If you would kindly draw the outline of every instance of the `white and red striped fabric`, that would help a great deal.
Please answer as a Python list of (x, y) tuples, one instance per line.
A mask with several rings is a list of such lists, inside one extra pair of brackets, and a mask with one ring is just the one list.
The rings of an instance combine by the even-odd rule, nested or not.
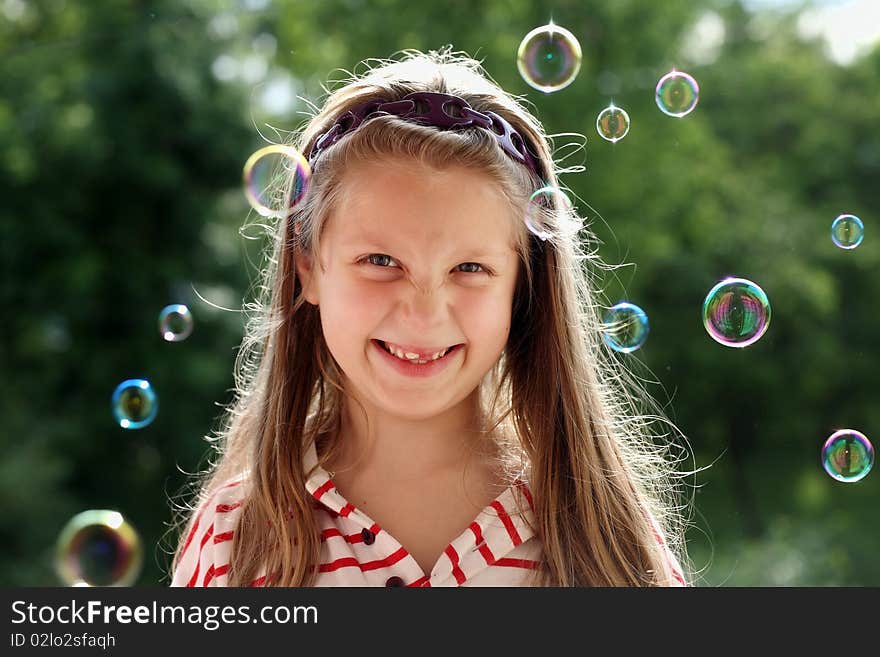
[[(416, 561), (396, 539), (342, 496), (325, 470), (318, 467), (305, 485), (315, 500), (314, 515), (321, 532), (322, 547), (315, 586), (401, 586), (416, 587), (473, 586), (521, 586), (541, 561), (542, 548), (530, 526), (534, 524), (531, 493), (525, 483), (519, 482), (507, 489), (478, 515), (465, 531), (448, 545), (430, 572), (425, 574)], [(198, 511), (188, 530), (183, 555), (172, 577), (171, 586), (226, 586), (232, 542), (241, 501), (241, 481), (234, 481), (220, 488)], [(318, 462), (314, 444), (304, 457), (306, 472)], [(678, 584), (684, 585), (681, 568), (673, 555), (667, 550)], [(266, 576), (264, 571), (250, 586), (262, 586)]]

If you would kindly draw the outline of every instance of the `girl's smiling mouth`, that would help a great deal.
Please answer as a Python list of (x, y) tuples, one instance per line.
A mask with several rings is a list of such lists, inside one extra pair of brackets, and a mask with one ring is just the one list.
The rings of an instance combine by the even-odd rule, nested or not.
[(441, 351), (442, 355), (434, 359), (425, 360), (401, 358), (389, 351), (386, 343), (380, 340), (373, 339), (371, 342), (384, 361), (386, 362), (398, 372), (404, 375), (414, 377), (428, 377), (437, 374), (446, 369), (451, 362), (463, 348), (464, 344), (458, 344)]

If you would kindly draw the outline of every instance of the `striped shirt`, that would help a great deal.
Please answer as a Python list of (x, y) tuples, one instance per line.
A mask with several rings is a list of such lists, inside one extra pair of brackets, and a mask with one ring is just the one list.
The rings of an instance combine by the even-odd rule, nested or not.
[[(531, 492), (525, 483), (519, 481), (507, 488), (476, 517), (462, 534), (448, 544), (429, 574), (424, 573), (416, 561), (396, 539), (341, 495), (326, 470), (317, 466), (305, 485), (314, 500), (313, 513), (321, 534), (321, 550), (315, 587), (399, 586), (418, 587), (481, 586), (523, 586), (533, 570), (541, 567), (542, 548), (532, 529), (535, 523)], [(232, 543), (241, 504), (241, 481), (233, 481), (219, 488), (198, 510), (188, 529), (182, 556), (173, 574), (171, 586), (227, 586)], [(317, 455), (313, 443), (304, 457), (305, 472), (317, 465)], [(678, 584), (684, 585), (681, 568), (672, 553), (666, 550)], [(266, 576), (264, 570), (251, 586), (263, 586)], [(663, 544), (661, 534), (655, 536)]]

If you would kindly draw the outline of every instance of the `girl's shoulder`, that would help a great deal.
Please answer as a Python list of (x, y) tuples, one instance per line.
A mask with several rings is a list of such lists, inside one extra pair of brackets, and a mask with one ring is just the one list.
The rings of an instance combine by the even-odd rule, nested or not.
[(647, 515), (651, 523), (654, 537), (660, 547), (664, 557), (667, 570), (666, 576), (663, 578), (668, 586), (677, 587), (687, 587), (688, 585), (684, 574), (684, 570), (675, 554), (667, 542), (666, 536), (656, 517), (648, 511)]
[(191, 587), (224, 586), (228, 567), (233, 537), (238, 518), (238, 514), (245, 496), (246, 480), (243, 476), (222, 484), (213, 491), (198, 505), (189, 522), (185, 533), (184, 546), (172, 577), (171, 587)]

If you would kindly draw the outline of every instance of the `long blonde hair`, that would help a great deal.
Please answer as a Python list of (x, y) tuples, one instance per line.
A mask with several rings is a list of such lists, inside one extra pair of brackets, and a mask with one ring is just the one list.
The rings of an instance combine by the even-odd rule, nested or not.
[[(234, 537), (228, 582), (234, 586), (249, 585), (264, 568), (266, 585), (307, 586), (315, 582), (321, 542), (302, 465), (305, 451), (314, 441), (322, 467), (336, 451), (344, 393), (339, 370), (323, 338), (317, 307), (305, 301), (295, 267), (297, 253), (319, 254), (323, 226), (338, 197), (346, 162), (401, 156), (439, 168), (455, 162), (488, 173), (508, 199), (521, 225), (529, 197), (538, 187), (559, 185), (549, 139), (533, 115), (491, 80), (478, 62), (448, 48), (435, 52), (403, 51), (401, 59), (381, 61), (339, 86), (289, 143), (307, 154), (318, 136), (352, 107), (372, 99), (395, 100), (417, 90), (457, 94), (479, 112), (496, 111), (523, 136), (540, 163), (542, 180), (504, 154), (487, 129), (441, 131), (386, 115), (372, 119), (318, 157), (308, 191), (293, 215), (271, 226), (257, 301), (248, 304), (249, 317), (235, 369), (236, 397), (223, 418), (221, 428), (208, 437), (217, 456), (195, 484), (199, 492), (179, 518), (192, 523), (195, 510), (227, 481), (245, 479), (244, 499)], [(522, 267), (514, 295), (510, 334), (506, 349), (478, 392), (489, 426), (506, 428), (504, 449), (512, 478), (525, 479), (532, 493), (537, 534), (544, 549), (544, 565), (532, 583), (550, 586), (660, 585), (672, 582), (672, 573), (657, 537), (657, 529), (682, 564), (686, 563), (683, 521), (671, 439), (651, 433), (659, 415), (644, 415), (639, 407), (647, 396), (604, 343), (595, 280), (602, 261), (580, 243), (591, 237), (572, 209), (555, 202), (540, 220), (549, 236), (545, 242), (526, 230), (518, 231), (517, 250)], [(172, 566), (177, 567), (184, 543), (179, 541)], [(290, 194), (292, 180), (278, 193)]]

